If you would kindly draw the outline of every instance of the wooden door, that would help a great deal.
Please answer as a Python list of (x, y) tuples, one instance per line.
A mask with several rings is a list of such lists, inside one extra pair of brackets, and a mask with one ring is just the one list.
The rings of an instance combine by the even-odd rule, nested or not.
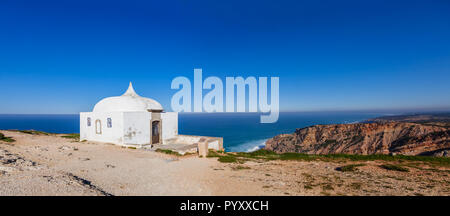
[(160, 121), (153, 121), (152, 124), (152, 144), (155, 144), (159, 143), (160, 137)]

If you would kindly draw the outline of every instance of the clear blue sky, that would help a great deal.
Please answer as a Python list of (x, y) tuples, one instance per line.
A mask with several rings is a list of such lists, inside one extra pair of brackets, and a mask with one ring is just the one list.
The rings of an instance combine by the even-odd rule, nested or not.
[(74, 113), (91, 110), (97, 101), (107, 96), (121, 95), (126, 89), (130, 80), (139, 94), (156, 99), (165, 107), (170, 109), (170, 100), (175, 91), (170, 89), (171, 80), (177, 76), (193, 77), (193, 68), (203, 68), (204, 76), (240, 76), (280, 76), (280, 107), (283, 111), (410, 109), (444, 109), (450, 107), (450, 4), (449, 0), (435, 1), (236, 1), (115, 1), (41, 1), (1, 0), (0, 5), (0, 113)]

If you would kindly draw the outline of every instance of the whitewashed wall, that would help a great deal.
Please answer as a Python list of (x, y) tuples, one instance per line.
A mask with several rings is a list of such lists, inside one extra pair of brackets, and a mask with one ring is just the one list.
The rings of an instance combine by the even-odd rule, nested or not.
[[(151, 136), (151, 129), (152, 113), (148, 112), (115, 112), (107, 113), (83, 112), (80, 115), (80, 140), (86, 140), (110, 143), (122, 145), (146, 145), (150, 144)], [(178, 113), (172, 112), (167, 113), (160, 113), (162, 129), (162, 141), (176, 137), (178, 134)], [(101, 125), (102, 133), (97, 135), (95, 126), (97, 118), (101, 121)], [(112, 118), (112, 128), (107, 128), (107, 118)], [(91, 127), (87, 126), (87, 117), (91, 117)]]
[(120, 134), (123, 134), (124, 140), (123, 144), (128, 145), (145, 145), (150, 144), (150, 138), (151, 112), (123, 112), (124, 122), (124, 127)]
[[(80, 115), (80, 140), (88, 140), (102, 142), (118, 144), (123, 144), (123, 113), (119, 112), (104, 113), (82, 112)], [(101, 134), (96, 134), (96, 121), (97, 119), (101, 121)], [(110, 128), (107, 127), (107, 118), (112, 118), (112, 127)], [(87, 126), (87, 119), (89, 116), (91, 119), (91, 126)]]
[(168, 112), (166, 113), (161, 113), (162, 129), (162, 138), (163, 142), (168, 139), (173, 138), (177, 135), (178, 135), (178, 113), (174, 112)]

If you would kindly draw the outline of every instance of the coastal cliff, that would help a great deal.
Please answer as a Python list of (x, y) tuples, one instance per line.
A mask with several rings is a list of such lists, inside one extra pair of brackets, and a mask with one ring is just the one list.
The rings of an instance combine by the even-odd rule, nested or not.
[(364, 155), (373, 154), (388, 154), (419, 155), (450, 156), (450, 132), (449, 128), (438, 125), (427, 125), (418, 123), (394, 121), (374, 121), (366, 123), (325, 125), (317, 125), (296, 130), (293, 134), (284, 134), (273, 137), (266, 142), (265, 149), (274, 151), (278, 153), (294, 152), (312, 154), (360, 154)]

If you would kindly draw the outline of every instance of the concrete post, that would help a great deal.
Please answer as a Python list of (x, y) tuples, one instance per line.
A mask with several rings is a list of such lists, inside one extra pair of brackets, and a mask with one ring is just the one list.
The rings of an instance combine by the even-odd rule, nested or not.
[(200, 157), (206, 157), (208, 153), (208, 143), (206, 142), (198, 142), (198, 152)]

